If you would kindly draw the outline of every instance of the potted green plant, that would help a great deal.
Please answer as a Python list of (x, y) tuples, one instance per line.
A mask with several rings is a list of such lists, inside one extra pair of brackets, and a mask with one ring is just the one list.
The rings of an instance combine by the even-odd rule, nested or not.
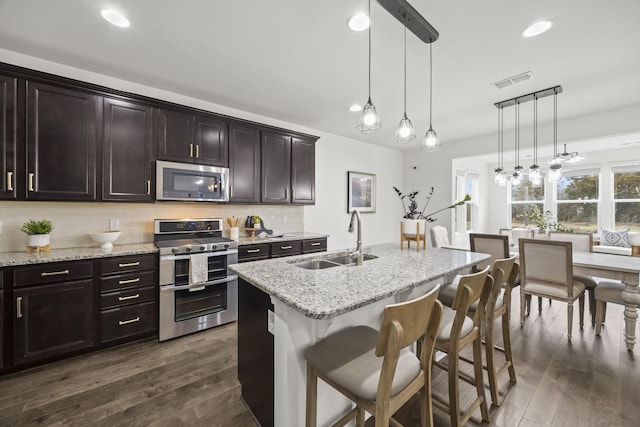
[(43, 247), (49, 245), (50, 241), (50, 234), (54, 227), (52, 221), (47, 219), (37, 220), (30, 219), (22, 225), (21, 230), (28, 235), (27, 246), (34, 247)]

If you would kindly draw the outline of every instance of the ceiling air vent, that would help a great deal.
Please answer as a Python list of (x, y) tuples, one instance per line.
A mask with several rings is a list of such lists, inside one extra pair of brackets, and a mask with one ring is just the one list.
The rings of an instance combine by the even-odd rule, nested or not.
[(529, 71), (524, 73), (523, 73), (492, 83), (497, 89), (501, 89), (507, 87), (529, 80), (533, 78), (533, 74)]

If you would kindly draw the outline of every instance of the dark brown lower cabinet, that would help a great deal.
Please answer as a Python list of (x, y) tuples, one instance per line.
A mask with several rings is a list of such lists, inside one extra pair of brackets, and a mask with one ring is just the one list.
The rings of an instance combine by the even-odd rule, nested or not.
[(85, 279), (76, 281), (14, 289), (15, 312), (14, 317), (14, 367), (27, 363), (39, 361), (93, 346), (95, 341), (94, 330), (94, 304), (95, 296), (93, 279)]
[(269, 295), (243, 280), (239, 278), (238, 291), (238, 378), (242, 388), (242, 397), (262, 427), (274, 427), (274, 338), (268, 329), (268, 323), (269, 311), (273, 312), (273, 308)]
[(3, 329), (4, 325), (3, 326), (4, 312), (4, 296), (3, 277), (4, 271), (0, 269), (0, 372), (5, 364), (3, 363), (4, 357), (4, 333)]

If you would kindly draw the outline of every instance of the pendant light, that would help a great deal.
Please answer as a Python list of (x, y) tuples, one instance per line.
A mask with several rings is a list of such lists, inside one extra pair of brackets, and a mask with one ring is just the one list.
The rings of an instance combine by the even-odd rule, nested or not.
[(530, 166), (529, 171), (529, 180), (534, 187), (537, 187), (541, 185), (542, 179), (539, 165), (537, 165), (537, 110), (538, 100), (537, 95), (534, 95), (534, 130), (533, 153), (533, 165)]
[(557, 91), (554, 90), (554, 136), (553, 140), (554, 158), (548, 163), (551, 163), (549, 173), (549, 182), (557, 182), (562, 175), (562, 159), (557, 151)]
[(507, 179), (506, 173), (503, 168), (503, 107), (500, 107), (498, 111), (498, 167), (494, 171), (494, 183), (499, 186), (505, 186)]
[(422, 141), (422, 149), (426, 151), (432, 152), (437, 151), (440, 147), (440, 141), (438, 136), (432, 127), (432, 97), (433, 99), (432, 78), (433, 73), (432, 70), (432, 45), (435, 40), (430, 40), (429, 47), (429, 66), (430, 70), (429, 79), (429, 86), (430, 90), (429, 97), (429, 129), (426, 133)]
[(404, 111), (403, 116), (395, 132), (394, 136), (397, 142), (401, 144), (405, 144), (409, 142), (416, 137), (415, 131), (411, 122), (408, 118), (406, 114), (406, 15), (403, 22), (404, 26)]
[(522, 179), (522, 171), (523, 167), (519, 163), (519, 99), (515, 105), (516, 105), (515, 112), (515, 165), (513, 173), (511, 177), (511, 185), (515, 187), (520, 186)]
[[(377, 113), (376, 109), (371, 100), (371, 29), (372, 23), (370, 23), (368, 30), (368, 98), (367, 102), (363, 108), (357, 127), (363, 134), (370, 134), (374, 133), (381, 128), (382, 124), (379, 116)], [(371, 0), (369, 0), (368, 6), (369, 10), (368, 12), (370, 21), (371, 21)]]
[(564, 161), (568, 163), (576, 163), (584, 159), (583, 155), (582, 157), (578, 152), (573, 152), (569, 153), (566, 148), (566, 144), (564, 144), (564, 152), (558, 155)]

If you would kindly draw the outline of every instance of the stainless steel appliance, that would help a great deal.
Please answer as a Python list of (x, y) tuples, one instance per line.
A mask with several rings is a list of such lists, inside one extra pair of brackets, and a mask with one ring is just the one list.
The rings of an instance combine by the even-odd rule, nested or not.
[(227, 202), (229, 198), (229, 168), (183, 163), (160, 161), (156, 161), (156, 200), (175, 200), (206, 201)]
[(237, 242), (221, 237), (222, 229), (222, 218), (204, 219), (154, 220), (154, 241), (159, 250), (159, 282), (160, 286), (159, 305), (159, 340), (162, 341), (237, 320), (237, 276), (229, 272), (228, 266), (238, 262)]

